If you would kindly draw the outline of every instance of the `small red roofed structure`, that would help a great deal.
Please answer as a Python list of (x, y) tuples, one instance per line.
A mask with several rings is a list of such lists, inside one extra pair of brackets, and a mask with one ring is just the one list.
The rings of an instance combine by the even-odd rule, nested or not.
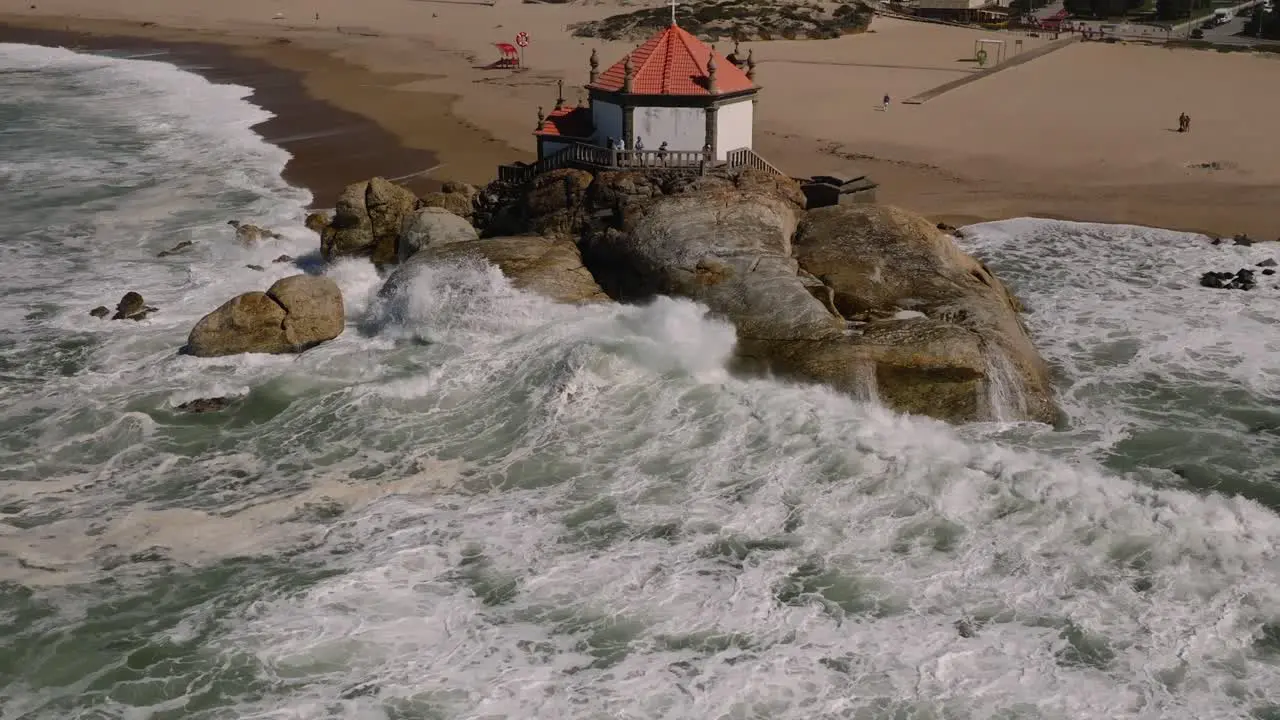
[(635, 150), (708, 153), (713, 163), (725, 161), (729, 151), (752, 148), (754, 107), (759, 88), (754, 82), (755, 61), (750, 54), (740, 67), (673, 22), (600, 74), (597, 53), (592, 50), (588, 84), (589, 106), (567, 109), (561, 96), (550, 116), (540, 114), (536, 132), (540, 160), (587, 138), (593, 146), (607, 148), (618, 142), (628, 151)]

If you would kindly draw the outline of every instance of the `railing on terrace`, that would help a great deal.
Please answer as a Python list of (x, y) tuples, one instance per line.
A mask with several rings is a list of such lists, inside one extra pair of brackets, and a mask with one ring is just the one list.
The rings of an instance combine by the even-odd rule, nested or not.
[(514, 164), (499, 166), (499, 180), (509, 183), (521, 184), (547, 172), (568, 167), (597, 171), (616, 169), (641, 169), (668, 170), (687, 173), (702, 173), (714, 167), (738, 168), (749, 167), (781, 175), (782, 173), (748, 147), (729, 151), (725, 163), (717, 163), (701, 151), (641, 150), (617, 150), (580, 143), (575, 143), (532, 164)]

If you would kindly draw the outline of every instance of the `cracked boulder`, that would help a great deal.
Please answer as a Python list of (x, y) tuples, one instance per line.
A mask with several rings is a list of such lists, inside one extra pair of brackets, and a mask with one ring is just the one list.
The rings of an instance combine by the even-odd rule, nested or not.
[(368, 257), (376, 264), (382, 265), (397, 262), (397, 242), (406, 217), (413, 213), (418, 204), (418, 198), (408, 189), (376, 176), (370, 180), (353, 184), (346, 187), (336, 203), (334, 216), (327, 226), (321, 228), (321, 252), (324, 259), (330, 261), (342, 257)]
[(339, 336), (344, 329), (345, 315), (342, 295), (337, 285), (330, 278), (308, 275), (296, 275), (278, 280), (265, 292), (249, 292), (235, 297), (201, 319), (190, 332), (186, 353), (200, 357), (212, 357), (248, 353), (297, 353)]

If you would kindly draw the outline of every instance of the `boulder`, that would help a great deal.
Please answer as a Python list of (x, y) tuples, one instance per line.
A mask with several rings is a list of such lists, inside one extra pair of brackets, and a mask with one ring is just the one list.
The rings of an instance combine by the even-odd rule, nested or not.
[(233, 402), (233, 398), (227, 397), (213, 397), (209, 398), (199, 398), (179, 404), (175, 409), (179, 411), (194, 414), (201, 414), (220, 411), (230, 406)]
[(253, 352), (260, 353), (295, 353), (341, 335), (345, 322), (343, 300), (338, 286), (329, 278), (305, 275), (296, 275), (279, 280), (265, 292), (251, 292), (237, 296), (200, 320), (191, 331), (186, 351), (194, 356), (211, 357)]
[(680, 295), (704, 302), (715, 312), (728, 317), (736, 325), (740, 337), (756, 340), (815, 340), (841, 337), (844, 321), (830, 313), (799, 277), (797, 264), (791, 256), (791, 237), (796, 228), (800, 210), (791, 196), (766, 189), (744, 191), (731, 187), (709, 186), (653, 200), (637, 217), (630, 232), (608, 231), (589, 238), (583, 248), (596, 278), (614, 297), (638, 302), (658, 294)]
[(341, 257), (369, 257), (376, 265), (395, 262), (397, 241), (405, 219), (417, 206), (417, 198), (409, 190), (379, 177), (346, 187), (336, 203), (334, 218), (321, 232), (321, 253), (326, 261)]
[(561, 169), (545, 173), (536, 177), (526, 192), (523, 205), (528, 229), (534, 233), (547, 234), (572, 235), (580, 231), (587, 215), (583, 212), (588, 187), (593, 183), (592, 173), (575, 169)]
[[(1203, 287), (1215, 289), (1236, 289), (1248, 291), (1256, 287), (1256, 280), (1254, 272), (1250, 269), (1243, 268), (1234, 273), (1227, 271), (1208, 271), (1200, 277), (1199, 284)], [(1267, 270), (1262, 270), (1263, 274), (1267, 274)]]
[(402, 262), (426, 247), (478, 240), (479, 236), (475, 229), (464, 219), (447, 210), (437, 207), (422, 207), (406, 217), (398, 240), (397, 253), (398, 261)]
[(1269, 268), (1273, 268), (1277, 266), (1277, 261), (1273, 258), (1267, 258), (1255, 264), (1258, 267)]
[(194, 245), (193, 241), (181, 241), (171, 248), (167, 250), (162, 251), (157, 254), (157, 257), (162, 258), (176, 254)]
[(325, 228), (330, 224), (330, 219), (327, 213), (321, 212), (315, 212), (307, 215), (304, 222), (304, 226), (322, 236)]
[(148, 306), (142, 296), (138, 292), (130, 291), (123, 296), (117, 305), (116, 313), (112, 316), (111, 320), (120, 320), (127, 319), (137, 321), (145, 319), (150, 313), (155, 312), (157, 308)]
[(434, 207), (446, 210), (470, 222), (476, 205), (480, 190), (474, 186), (464, 183), (454, 181), (444, 182), (441, 191), (429, 193), (423, 196), (420, 201), (420, 207)]
[(255, 225), (242, 223), (236, 220), (232, 220), (227, 223), (234, 228), (236, 232), (236, 238), (239, 243), (245, 246), (253, 246), (265, 240), (275, 240), (282, 239), (283, 236), (275, 232)]
[(484, 260), (498, 267), (511, 281), (515, 287), (565, 303), (607, 302), (609, 298), (584, 266), (577, 245), (568, 239), (537, 236), (514, 236), (432, 245), (416, 253), (390, 276), (383, 289), (384, 293), (393, 291), (414, 276), (422, 264), (439, 263), (469, 259)]
[[(979, 419), (979, 385), (1003, 381), (989, 374), (1011, 366), (1022, 407), (1017, 411), (1027, 419), (1051, 422), (1057, 417), (1047, 365), (1036, 351), (1019, 316), (1022, 304), (982, 263), (960, 251), (949, 236), (921, 217), (891, 206), (863, 204), (819, 208), (806, 214), (795, 237), (795, 254), (800, 266), (833, 290), (835, 308), (844, 318), (876, 319), (851, 341), (871, 353), (880, 397), (899, 409), (913, 410), (928, 403), (928, 395), (939, 393), (939, 417), (961, 420)], [(959, 393), (955, 401), (943, 401), (942, 396)]]
[(110, 310), (105, 306), (97, 306), (90, 311), (90, 315), (97, 318), (105, 318), (110, 314)]

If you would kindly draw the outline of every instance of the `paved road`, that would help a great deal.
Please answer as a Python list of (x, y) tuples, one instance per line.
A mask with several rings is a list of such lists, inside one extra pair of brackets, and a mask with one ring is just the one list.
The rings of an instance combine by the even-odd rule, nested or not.
[(1214, 28), (1202, 30), (1204, 36), (1202, 40), (1224, 45), (1239, 45), (1243, 46), (1259, 44), (1278, 44), (1280, 41), (1263, 39), (1250, 36), (1241, 36), (1250, 19), (1246, 17), (1237, 17), (1230, 22)]

